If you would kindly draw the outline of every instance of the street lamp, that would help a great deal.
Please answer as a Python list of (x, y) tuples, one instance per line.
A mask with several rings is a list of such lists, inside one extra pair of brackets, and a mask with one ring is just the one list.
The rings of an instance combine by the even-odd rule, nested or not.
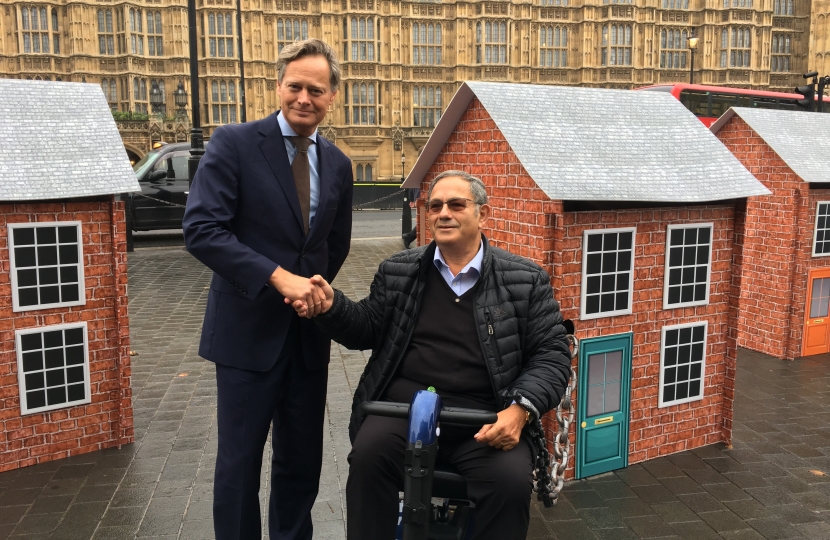
[[(402, 209), (402, 235), (406, 235), (412, 230), (410, 200), (409, 202), (408, 190), (404, 190), (403, 204)], [(402, 149), (401, 156), (401, 183), (403, 184), (405, 180), (405, 154)]]
[(693, 84), (694, 61), (694, 57), (696, 46), (697, 48), (699, 38), (692, 35), (688, 39), (688, 46), (690, 50), (690, 65), (689, 84)]
[(151, 87), (149, 99), (153, 112), (157, 114), (160, 112), (162, 106), (164, 101), (164, 97), (156, 81), (153, 81)]
[(188, 21), (190, 84), (192, 94), (191, 127), (191, 155), (188, 161), (188, 171), (189, 185), (192, 184), (200, 159), (205, 152), (200, 117), (200, 100), (199, 95), (197, 25), (196, 6), (196, 0), (187, 0)]
[(188, 95), (183, 85), (183, 81), (180, 81), (177, 88), (173, 93), (175, 106), (177, 107), (177, 115), (181, 117), (185, 117), (185, 110), (187, 106), (188, 100)]

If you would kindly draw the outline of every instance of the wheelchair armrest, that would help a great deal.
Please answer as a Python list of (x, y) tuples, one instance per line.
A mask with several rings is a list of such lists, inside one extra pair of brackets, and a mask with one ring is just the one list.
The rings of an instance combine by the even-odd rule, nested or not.
[(473, 409), (446, 407), (440, 411), (439, 420), (443, 423), (457, 425), (480, 426), (487, 424), (494, 424), (497, 420), (497, 414), (493, 412)]
[(375, 401), (362, 402), (361, 407), (363, 412), (368, 415), (383, 416), (407, 419), (409, 416), (409, 404), (391, 402)]

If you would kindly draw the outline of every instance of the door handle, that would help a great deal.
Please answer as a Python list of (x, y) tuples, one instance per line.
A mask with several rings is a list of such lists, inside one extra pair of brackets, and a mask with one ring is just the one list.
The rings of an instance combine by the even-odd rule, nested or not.
[(599, 425), (609, 423), (613, 421), (614, 417), (613, 416), (609, 416), (607, 417), (602, 418), (594, 420), (594, 425)]

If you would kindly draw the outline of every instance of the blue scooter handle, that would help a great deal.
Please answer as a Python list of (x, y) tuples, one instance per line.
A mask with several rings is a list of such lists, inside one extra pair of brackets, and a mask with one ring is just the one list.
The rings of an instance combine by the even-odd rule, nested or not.
[[(447, 424), (479, 426), (495, 423), (497, 419), (497, 413), (473, 409), (445, 407), (441, 411), (439, 415), (439, 420)], [(361, 404), (362, 409), (365, 414), (371, 415), (392, 417), (405, 419), (409, 417), (409, 405), (401, 403), (376, 401), (368, 401)]]

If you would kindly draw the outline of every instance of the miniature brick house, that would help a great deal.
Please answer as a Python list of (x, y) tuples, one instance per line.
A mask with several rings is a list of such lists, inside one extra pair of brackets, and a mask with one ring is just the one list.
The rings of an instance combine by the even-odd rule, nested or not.
[(809, 114), (793, 111), (735, 108), (725, 113), (710, 129), (749, 171), (771, 191), (770, 195), (753, 198), (747, 202), (741, 285), (738, 345), (784, 359), (830, 352), (830, 258), (830, 142), (825, 135), (830, 131), (830, 115)]
[(133, 441), (126, 286), (127, 282), (124, 208), (114, 194), (139, 190), (104, 95), (98, 85), (0, 79), (0, 140), (4, 141), (0, 157), (0, 428), (0, 471), (8, 470), (127, 443)]
[(582, 478), (655, 457), (730, 439), (736, 354), (737, 290), (733, 263), (741, 248), (734, 241), (747, 197), (768, 192), (683, 105), (667, 94), (545, 86), (468, 82), (455, 95), (403, 187), (420, 186), (425, 195), (431, 178), (444, 170), (461, 169), (481, 178), (487, 187), (492, 209), (487, 235), (493, 244), (534, 260), (549, 272), (564, 317), (573, 320), (582, 345), (574, 365), (577, 375), (575, 469), (568, 472)]

